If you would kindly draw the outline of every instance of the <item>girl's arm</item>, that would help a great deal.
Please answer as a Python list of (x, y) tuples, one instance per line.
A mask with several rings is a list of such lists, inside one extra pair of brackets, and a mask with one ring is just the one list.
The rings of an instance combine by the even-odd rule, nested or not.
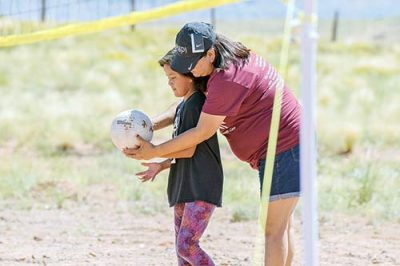
[(163, 170), (170, 168), (171, 164), (171, 160), (169, 159), (168, 159), (161, 162), (154, 162), (146, 163), (142, 163), (142, 165), (148, 167), (147, 170), (137, 173), (136, 174), (142, 182), (145, 182), (149, 180), (153, 181), (157, 175), (159, 173)]
[(177, 103), (172, 104), (165, 112), (151, 119), (153, 126), (153, 130), (155, 131), (163, 128), (173, 124), (176, 109), (179, 103), (180, 102), (175, 102)]
[(164, 170), (170, 168), (171, 164), (171, 159), (167, 159), (165, 160), (160, 163), (161, 165), (161, 170)]

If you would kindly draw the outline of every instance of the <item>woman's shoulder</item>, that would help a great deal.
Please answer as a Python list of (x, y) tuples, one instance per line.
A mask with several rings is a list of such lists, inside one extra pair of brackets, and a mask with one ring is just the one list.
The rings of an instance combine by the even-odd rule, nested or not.
[(249, 57), (247, 61), (242, 65), (238, 65), (232, 64), (226, 69), (216, 70), (211, 76), (208, 83), (208, 89), (213, 88), (220, 89), (218, 88), (224, 87), (241, 86), (247, 88), (252, 87), (257, 79), (257, 76), (262, 76), (269, 64), (259, 56), (253, 53)]
[(235, 75), (236, 71), (236, 66), (232, 64), (226, 69), (216, 69), (214, 73), (211, 76), (209, 80), (208, 85), (214, 83), (216, 83), (226, 81), (232, 81)]

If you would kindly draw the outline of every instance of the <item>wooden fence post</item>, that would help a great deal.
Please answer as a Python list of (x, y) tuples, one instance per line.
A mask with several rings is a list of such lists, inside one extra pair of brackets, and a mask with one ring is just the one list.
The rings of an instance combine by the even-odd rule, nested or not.
[[(131, 4), (131, 11), (134, 12), (135, 10), (135, 0), (130, 0)], [(135, 26), (133, 23), (131, 26), (131, 31), (134, 31), (135, 30)]]
[(332, 34), (331, 41), (334, 42), (337, 40), (338, 20), (339, 22), (339, 11), (337, 10), (335, 10), (332, 29)]
[(46, 19), (46, 0), (42, 0), (41, 3), (41, 22), (44, 22)]

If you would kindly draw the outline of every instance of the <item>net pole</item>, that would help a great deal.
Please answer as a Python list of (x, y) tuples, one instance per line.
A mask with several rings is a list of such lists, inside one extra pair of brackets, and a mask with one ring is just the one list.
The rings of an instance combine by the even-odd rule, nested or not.
[(301, 143), (300, 156), (302, 203), (302, 213), (304, 241), (304, 255), (305, 265), (310, 266), (314, 266), (319, 265), (318, 252), (318, 224), (317, 201), (316, 159), (316, 136), (315, 132), (316, 120), (316, 42), (317, 38), (315, 13), (316, 7), (316, 0), (304, 0), (304, 16), (302, 36), (301, 61), (301, 89), (302, 111), (300, 141)]

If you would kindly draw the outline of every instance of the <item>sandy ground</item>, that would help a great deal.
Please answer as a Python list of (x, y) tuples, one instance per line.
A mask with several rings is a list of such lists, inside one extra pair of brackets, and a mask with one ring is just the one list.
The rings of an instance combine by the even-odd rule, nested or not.
[[(96, 187), (93, 194), (88, 193), (86, 201), (73, 202), (61, 209), (42, 205), (27, 209), (19, 208), (12, 199), (1, 203), (0, 214), (0, 265), (142, 265), (176, 265), (174, 246), (173, 242), (172, 209), (167, 208), (163, 214), (147, 215), (135, 211), (134, 203), (121, 202), (107, 195), (107, 188)], [(332, 216), (325, 214), (320, 219), (320, 237), (319, 241), (320, 257), (320, 265), (400, 265), (400, 223), (372, 223), (363, 218), (344, 216)], [(251, 265), (256, 237), (256, 221), (249, 221), (233, 223), (229, 221), (231, 214), (221, 207), (216, 212), (202, 240), (202, 246), (215, 260), (216, 265)], [(302, 265), (302, 253), (301, 226), (299, 217), (294, 221), (296, 254), (293, 265)]]

